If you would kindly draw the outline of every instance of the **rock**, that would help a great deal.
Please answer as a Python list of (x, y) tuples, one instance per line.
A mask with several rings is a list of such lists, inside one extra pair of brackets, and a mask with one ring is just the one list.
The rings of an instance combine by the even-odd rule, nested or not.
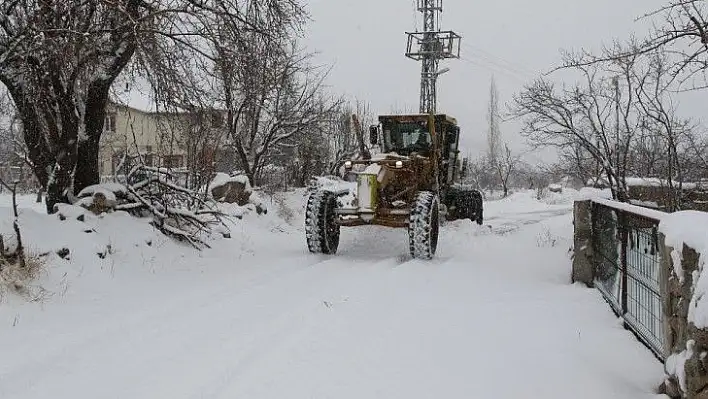
[(68, 204), (56, 204), (54, 209), (57, 213), (58, 218), (63, 221), (70, 219), (76, 220), (80, 220), (79, 218), (83, 216), (85, 217), (86, 209), (81, 206), (72, 205)]
[(68, 258), (70, 254), (70, 250), (67, 248), (62, 248), (56, 252), (58, 256), (62, 258), (63, 259), (68, 259)]
[(235, 203), (241, 206), (246, 205), (249, 201), (252, 192), (248, 186), (248, 184), (244, 182), (236, 180), (231, 180), (211, 188), (211, 193), (214, 199), (220, 202)]
[[(661, 388), (665, 394), (672, 398), (679, 398), (683, 397), (708, 399), (708, 345), (708, 329), (701, 329), (688, 322), (689, 307), (693, 295), (694, 277), (699, 277), (698, 269), (699, 259), (698, 254), (692, 249), (684, 245), (681, 251), (681, 265), (673, 265), (673, 259), (671, 255), (673, 249), (669, 246), (662, 246), (662, 257), (668, 261), (663, 267), (668, 269), (668, 280), (665, 286), (664, 311), (666, 326), (666, 338), (672, 355), (681, 354), (685, 350), (690, 351), (690, 357), (686, 359), (683, 367), (686, 383), (686, 392), (681, 392), (676, 375), (670, 375)], [(672, 270), (677, 266), (683, 270), (684, 279), (681, 283)], [(667, 373), (672, 374), (677, 371), (667, 369)]]
[(117, 201), (115, 195), (101, 191), (96, 191), (92, 196), (92, 200), (91, 204), (88, 208), (88, 210), (97, 215), (114, 210), (117, 205)]
[(677, 383), (675, 381), (666, 379), (659, 387), (658, 393), (663, 394), (668, 396), (672, 399), (681, 399), (682, 397), (680, 390)]

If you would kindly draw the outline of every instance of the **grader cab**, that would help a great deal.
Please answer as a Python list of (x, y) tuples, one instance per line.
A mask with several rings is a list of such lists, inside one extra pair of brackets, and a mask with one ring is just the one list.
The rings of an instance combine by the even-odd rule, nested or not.
[(380, 147), (381, 153), (366, 160), (349, 160), (344, 163), (345, 169), (356, 176), (355, 201), (343, 207), (337, 199), (348, 191), (337, 192), (322, 190), (312, 193), (307, 201), (305, 223), (308, 250), (313, 253), (335, 254), (338, 248), (341, 226), (377, 225), (408, 229), (410, 254), (415, 258), (430, 259), (435, 255), (438, 241), (439, 227), (442, 220), (469, 219), (479, 224), (483, 223), (483, 208), (481, 192), (454, 184), (458, 177), (458, 151), (460, 130), (455, 119), (445, 114), (430, 115), (417, 114), (413, 115), (387, 115), (379, 117), (379, 125), (370, 127), (370, 142)]

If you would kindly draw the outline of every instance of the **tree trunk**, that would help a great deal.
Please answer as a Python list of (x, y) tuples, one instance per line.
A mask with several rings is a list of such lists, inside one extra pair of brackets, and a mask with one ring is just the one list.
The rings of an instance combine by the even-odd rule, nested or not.
[(51, 214), (55, 212), (55, 205), (59, 203), (71, 203), (70, 199), (73, 195), (73, 179), (76, 168), (77, 154), (77, 145), (65, 145), (59, 152), (59, 155), (50, 175), (47, 183), (46, 206), (47, 212)]
[(100, 183), (99, 153), (100, 145), (100, 140), (103, 130), (106, 113), (106, 108), (108, 101), (108, 93), (110, 85), (104, 83), (94, 82), (90, 87), (87, 95), (84, 121), (85, 127), (86, 137), (79, 141), (78, 146), (78, 154), (76, 168), (73, 185), (74, 193), (78, 194), (82, 190), (88, 186)]
[(78, 156), (74, 184), (74, 193), (77, 194), (86, 187), (100, 183), (99, 160), (99, 144), (97, 140), (89, 138), (89, 139), (79, 144), (78, 149)]

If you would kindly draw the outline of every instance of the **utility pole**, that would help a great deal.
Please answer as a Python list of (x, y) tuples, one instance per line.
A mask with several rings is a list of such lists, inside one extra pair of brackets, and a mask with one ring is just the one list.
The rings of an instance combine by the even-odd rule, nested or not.
[(616, 121), (615, 132), (616, 135), (615, 140), (615, 174), (619, 200), (624, 202), (624, 189), (623, 185), (624, 177), (624, 171), (621, 167), (621, 163), (622, 158), (620, 148), (621, 147), (620, 140), (620, 98), (619, 77), (615, 75), (612, 80), (615, 94), (615, 117)]
[(452, 31), (441, 31), (442, 0), (417, 0), (417, 10), (423, 14), (423, 31), (407, 32), (408, 38), (406, 57), (418, 61), (422, 61), (421, 74), (420, 101), (420, 113), (435, 114), (437, 103), (437, 78), (449, 69), (438, 70), (440, 60), (460, 57), (461, 36)]

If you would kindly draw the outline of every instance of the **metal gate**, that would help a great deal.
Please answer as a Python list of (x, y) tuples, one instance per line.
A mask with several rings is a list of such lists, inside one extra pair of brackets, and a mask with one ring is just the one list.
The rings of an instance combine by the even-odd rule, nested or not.
[(664, 336), (660, 289), (661, 263), (658, 236), (658, 220), (645, 216), (618, 209), (605, 204), (592, 202), (592, 229), (593, 259), (596, 272), (595, 284), (615, 312), (624, 319), (626, 327), (633, 331), (643, 343), (647, 346), (663, 361)]

